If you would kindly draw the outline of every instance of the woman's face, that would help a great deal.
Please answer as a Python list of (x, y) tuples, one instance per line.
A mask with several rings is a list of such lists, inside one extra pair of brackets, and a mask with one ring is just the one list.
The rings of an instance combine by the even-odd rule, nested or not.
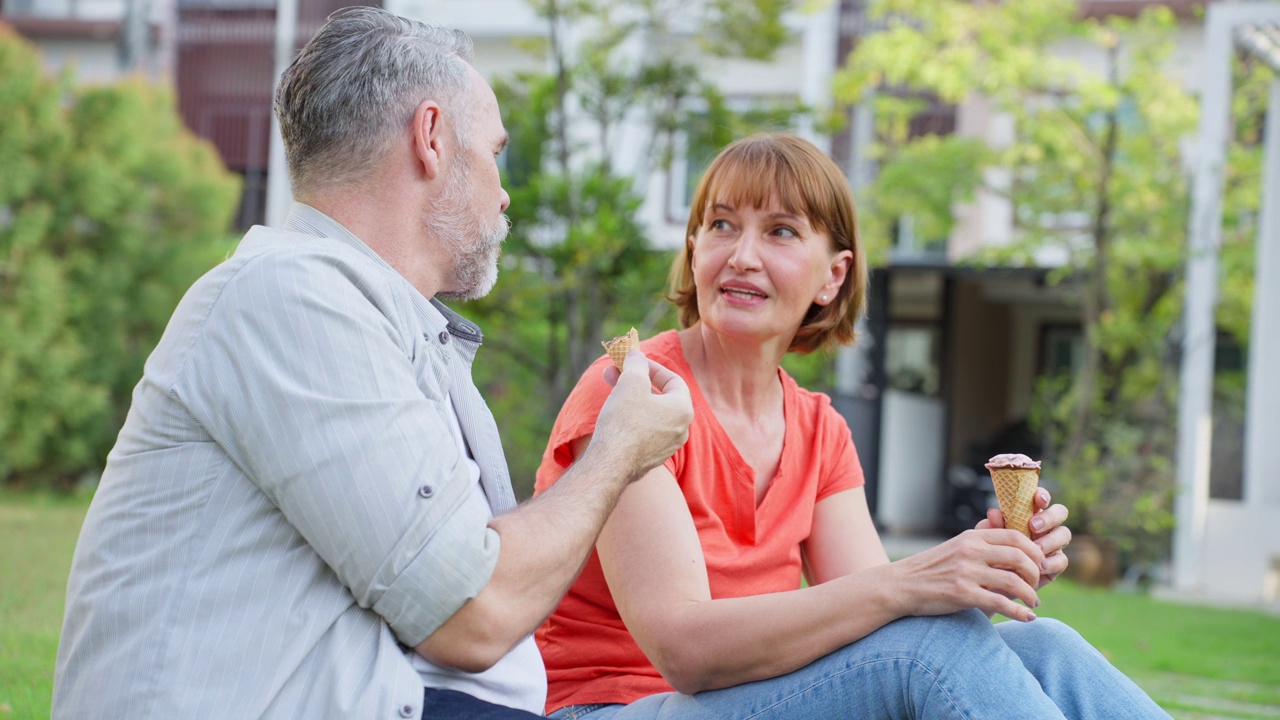
[(694, 279), (701, 321), (714, 331), (731, 336), (765, 340), (778, 337), (789, 344), (812, 304), (826, 305), (834, 301), (853, 258), (849, 250), (835, 251), (829, 235), (814, 228), (807, 218), (788, 213), (775, 199), (766, 207), (735, 207), (721, 199), (708, 208), (698, 233), (690, 239)]

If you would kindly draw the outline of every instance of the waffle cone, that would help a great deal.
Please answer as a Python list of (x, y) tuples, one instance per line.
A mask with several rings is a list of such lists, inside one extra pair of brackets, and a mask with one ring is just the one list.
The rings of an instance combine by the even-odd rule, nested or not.
[(607, 353), (618, 370), (622, 371), (626, 356), (631, 350), (639, 347), (640, 339), (637, 331), (633, 326), (626, 335), (618, 336), (609, 341), (601, 342)]
[(989, 468), (995, 489), (1000, 509), (1004, 516), (1005, 526), (1031, 537), (1029, 522), (1034, 512), (1034, 497), (1038, 487), (1039, 473), (1038, 468), (1023, 468), (997, 467)]

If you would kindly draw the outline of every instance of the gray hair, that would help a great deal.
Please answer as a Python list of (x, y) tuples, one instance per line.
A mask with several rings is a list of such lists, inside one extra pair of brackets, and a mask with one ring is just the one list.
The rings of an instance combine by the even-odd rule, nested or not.
[(356, 7), (336, 11), (283, 74), (274, 99), (274, 110), (279, 121), (293, 190), (298, 197), (333, 184), (361, 182), (384, 158), (396, 136), (408, 126), (419, 103), (430, 98), (454, 113), (455, 138), (472, 110), (465, 94), (471, 85), (467, 69), (473, 56), (473, 43), (465, 33), (397, 16), (375, 7)]

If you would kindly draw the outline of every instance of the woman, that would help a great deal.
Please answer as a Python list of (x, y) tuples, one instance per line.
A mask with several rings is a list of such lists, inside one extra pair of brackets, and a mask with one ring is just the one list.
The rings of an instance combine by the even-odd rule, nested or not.
[[(549, 672), (548, 712), (563, 718), (906, 717), (1130, 718), (1168, 717), (1072, 630), (1052, 620), (1035, 620), (1036, 590), (1066, 568), (1066, 509), (1039, 492), (1035, 542), (1007, 528), (996, 510), (976, 529), (905, 560), (889, 563), (868, 511), (859, 462), (847, 426), (824, 395), (806, 392), (779, 367), (786, 352), (806, 352), (854, 340), (853, 323), (862, 310), (867, 276), (848, 184), (835, 165), (811, 144), (791, 135), (762, 135), (731, 144), (714, 161), (695, 191), (685, 246), (673, 265), (670, 297), (680, 309), (682, 331), (659, 334), (641, 345), (645, 353), (685, 377), (694, 399), (695, 418), (686, 447), (624, 491), (583, 573), (537, 636)], [(537, 489), (545, 490), (586, 448), (607, 389), (595, 367), (584, 374), (558, 418), (538, 475)], [(993, 612), (1024, 622), (991, 625)], [(800, 590), (802, 571), (811, 586)]]

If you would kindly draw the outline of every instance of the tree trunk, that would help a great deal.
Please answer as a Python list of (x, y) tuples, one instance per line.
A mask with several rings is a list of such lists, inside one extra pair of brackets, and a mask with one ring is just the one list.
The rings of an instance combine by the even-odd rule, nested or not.
[[(1111, 299), (1107, 288), (1111, 234), (1110, 220), (1111, 206), (1109, 194), (1117, 144), (1118, 118), (1114, 108), (1106, 113), (1097, 196), (1092, 226), (1094, 246), (1094, 259), (1089, 272), (1084, 300), (1082, 304), (1082, 319), (1084, 334), (1084, 360), (1076, 386), (1076, 415), (1068, 450), (1068, 458), (1078, 458), (1092, 433), (1094, 403), (1100, 381), (1099, 370), (1103, 362), (1103, 349), (1099, 340), (1099, 326), (1102, 319), (1111, 309)], [(1113, 85), (1118, 85), (1117, 44), (1108, 49), (1109, 75)], [(1114, 383), (1114, 377), (1100, 378), (1107, 388)]]

